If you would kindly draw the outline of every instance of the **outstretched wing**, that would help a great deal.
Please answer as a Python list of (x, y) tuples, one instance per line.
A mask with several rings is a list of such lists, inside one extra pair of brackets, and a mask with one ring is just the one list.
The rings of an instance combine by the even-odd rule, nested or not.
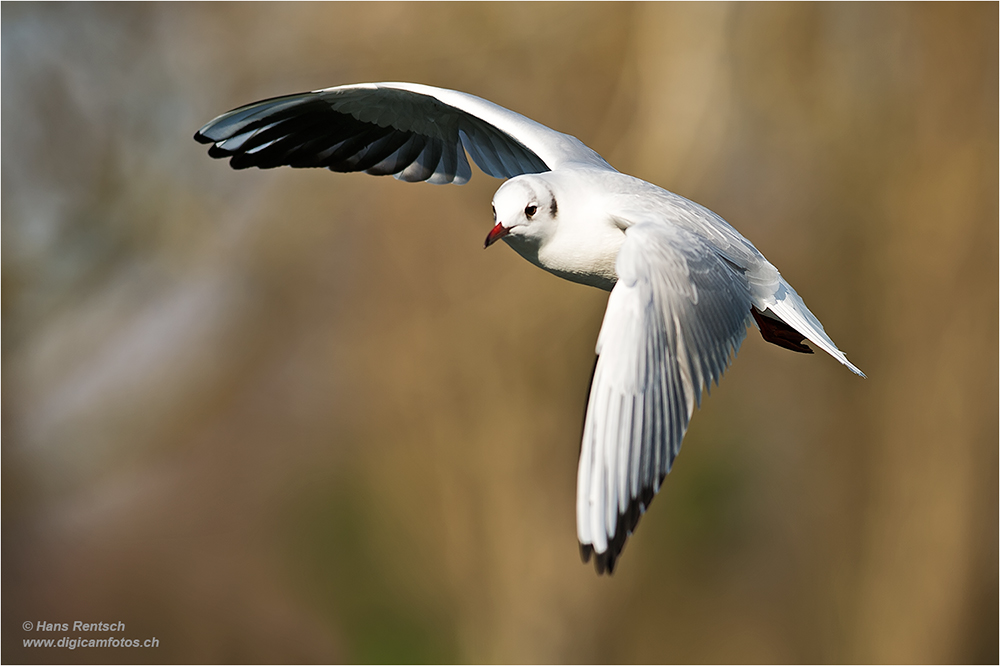
[(398, 83), (374, 83), (343, 86), (265, 100), (227, 112), (208, 123), (193, 137), (199, 142), (214, 144), (209, 150), (210, 157), (229, 158), (232, 168), (322, 167), (341, 172), (360, 171), (376, 175), (393, 175), (403, 181), (464, 184), (472, 176), (466, 152), (486, 174), (500, 178), (552, 170), (574, 163), (613, 170), (600, 156), (576, 138), (558, 132), (500, 106), (466, 93), (416, 84)]
[(584, 560), (595, 554), (598, 573), (612, 572), (618, 555), (677, 457), (694, 407), (700, 403), (702, 391), (721, 378), (745, 337), (750, 318), (751, 293), (743, 270), (721, 256), (697, 234), (674, 225), (643, 221), (628, 228), (615, 266), (619, 279), (612, 290), (597, 345), (598, 357), (588, 402), (578, 474), (577, 518), (578, 535)]

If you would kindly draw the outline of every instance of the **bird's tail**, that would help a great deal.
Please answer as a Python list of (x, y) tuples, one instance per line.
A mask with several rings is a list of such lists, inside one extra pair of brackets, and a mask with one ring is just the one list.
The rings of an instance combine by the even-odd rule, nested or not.
[(767, 303), (767, 310), (786, 324), (802, 334), (805, 338), (849, 368), (853, 372), (862, 377), (867, 377), (861, 370), (851, 363), (826, 333), (822, 325), (806, 306), (802, 299), (784, 279), (780, 279), (779, 286), (774, 296), (774, 302)]

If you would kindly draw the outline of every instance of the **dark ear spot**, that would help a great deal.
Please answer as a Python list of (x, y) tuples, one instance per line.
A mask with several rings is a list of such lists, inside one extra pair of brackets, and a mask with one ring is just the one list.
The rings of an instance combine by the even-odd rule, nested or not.
[(555, 195), (551, 188), (547, 186), (549, 196), (550, 204), (550, 215), (553, 219), (556, 217), (558, 212), (558, 208)]

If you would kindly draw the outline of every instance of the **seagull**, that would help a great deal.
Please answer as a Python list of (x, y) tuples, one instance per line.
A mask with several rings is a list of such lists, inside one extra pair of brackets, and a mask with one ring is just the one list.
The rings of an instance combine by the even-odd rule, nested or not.
[(750, 326), (756, 326), (765, 341), (796, 352), (813, 353), (808, 341), (862, 377), (866, 376), (837, 347), (796, 292), (752, 244), (717, 214), (690, 200), (617, 170), (583, 142), (479, 97), (457, 91), (413, 83), (364, 83), (272, 98), (239, 107), (210, 121), (194, 135), (213, 158), (229, 158), (231, 168), (322, 167), (333, 171), (391, 175), (402, 181), (465, 184), (472, 174), (467, 154), (484, 173), (505, 180), (493, 196), (493, 226), (484, 240), (486, 248), (501, 240), (531, 263), (561, 278), (611, 292), (596, 345), (596, 358), (584, 423), (578, 471), (576, 514), (581, 557), (586, 564), (593, 556), (597, 574), (612, 574), (623, 547), (671, 469), (696, 405), (732, 362)]

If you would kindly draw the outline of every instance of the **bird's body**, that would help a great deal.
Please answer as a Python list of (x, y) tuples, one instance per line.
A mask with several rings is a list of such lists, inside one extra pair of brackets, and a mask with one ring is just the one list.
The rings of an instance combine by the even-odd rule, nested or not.
[[(755, 247), (720, 217), (704, 207), (657, 186), (625, 174), (584, 166), (517, 178), (507, 182), (498, 191), (494, 202), (504, 197), (507, 190), (532, 180), (540, 183), (536, 190), (560, 191), (556, 212), (559, 222), (544, 239), (544, 243), (526, 243), (515, 234), (505, 236), (504, 240), (528, 261), (562, 278), (610, 291), (617, 280), (614, 264), (628, 228), (639, 222), (678, 226), (700, 237), (742, 269), (753, 273), (757, 278), (772, 282), (778, 275)], [(766, 307), (766, 298), (772, 294), (765, 289), (756, 304), (761, 310)]]
[(525, 206), (520, 202), (538, 193), (547, 202), (556, 201), (551, 192), (560, 192), (555, 208), (548, 202), (536, 216), (535, 227), (550, 223), (544, 234), (507, 234), (503, 238), (516, 252), (533, 264), (565, 279), (610, 291), (616, 282), (615, 262), (620, 248), (625, 239), (625, 230), (611, 221), (605, 213), (607, 202), (603, 193), (608, 185), (630, 178), (619, 173), (582, 167), (564, 171), (522, 176), (506, 182), (494, 197), (494, 208), (510, 203), (511, 213), (518, 213)]
[(209, 155), (230, 158), (233, 168), (290, 166), (396, 175), (400, 180), (463, 184), (472, 175), (465, 152), (488, 174), (509, 179), (494, 194), (494, 226), (485, 240), (487, 247), (501, 238), (526, 260), (562, 278), (611, 291), (596, 350), (598, 355), (587, 408), (578, 476), (577, 519), (579, 540), (585, 560), (594, 554), (598, 572), (612, 571), (619, 553), (674, 462), (694, 408), (706, 387), (718, 382), (745, 338), (747, 325), (756, 324), (766, 340), (792, 350), (812, 353), (802, 340), (812, 342), (859, 375), (797, 294), (755, 247), (717, 214), (678, 195), (618, 171), (582, 142), (492, 103), (464, 93), (414, 84), (393, 83), (346, 86), (267, 100), (237, 109), (212, 120), (194, 138), (213, 145)]

